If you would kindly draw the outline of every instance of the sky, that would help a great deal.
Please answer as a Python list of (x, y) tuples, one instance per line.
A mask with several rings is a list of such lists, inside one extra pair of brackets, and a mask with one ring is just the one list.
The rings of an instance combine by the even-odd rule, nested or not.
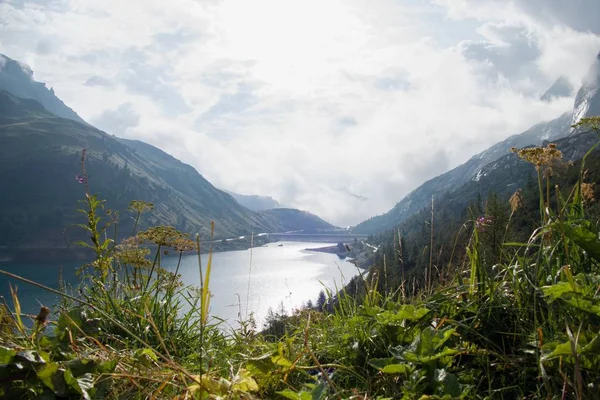
[(147, 141), (193, 166), (216, 187), (240, 193), (272, 196), (284, 205), (310, 211), (339, 226), (349, 226), (386, 211), (420, 184), (468, 160), (474, 154), (539, 122), (550, 120), (573, 108), (573, 96), (544, 103), (539, 97), (562, 75), (577, 88), (600, 49), (600, 0), (255, 0), (0, 0), (0, 52), (33, 68), (35, 80), (42, 81), (85, 120), (113, 135)]

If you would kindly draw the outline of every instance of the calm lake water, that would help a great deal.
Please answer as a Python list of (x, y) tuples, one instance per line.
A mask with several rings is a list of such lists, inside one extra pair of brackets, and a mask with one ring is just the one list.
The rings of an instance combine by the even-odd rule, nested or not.
[[(260, 328), (269, 308), (276, 310), (282, 304), (285, 309), (289, 311), (300, 306), (308, 300), (316, 301), (319, 291), (326, 287), (334, 289), (336, 284), (339, 288), (358, 272), (354, 265), (332, 254), (309, 252), (304, 249), (332, 245), (324, 243), (289, 242), (279, 242), (248, 250), (214, 253), (210, 284), (212, 296), (210, 314), (227, 320), (230, 325), (235, 326), (239, 310), (244, 318), (247, 312), (253, 312)], [(14, 264), (0, 263), (0, 268), (53, 288), (58, 288), (59, 271), (62, 271), (63, 280), (75, 287), (79, 279), (75, 273), (80, 264)], [(9, 282), (17, 286), (23, 313), (37, 314), (40, 304), (51, 306), (57, 302), (56, 296), (43, 289), (0, 275), (0, 295), (4, 296), (11, 307)], [(184, 284), (199, 286), (198, 255), (189, 255), (182, 258), (180, 269)], [(174, 270), (177, 263), (177, 257), (163, 257), (162, 263), (165, 268)], [(202, 255), (203, 269), (205, 269), (208, 256)]]

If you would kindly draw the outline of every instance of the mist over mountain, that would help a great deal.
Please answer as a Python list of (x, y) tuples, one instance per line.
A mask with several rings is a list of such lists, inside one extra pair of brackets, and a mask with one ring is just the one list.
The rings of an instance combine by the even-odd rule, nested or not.
[[(494, 162), (508, 155), (512, 147), (522, 148), (533, 145), (539, 145), (548, 141), (555, 141), (568, 135), (571, 131), (571, 125), (577, 122), (582, 118), (600, 114), (600, 56), (593, 64), (581, 87), (578, 92), (572, 112), (564, 114), (553, 120), (535, 125), (528, 130), (518, 135), (514, 135), (482, 152), (474, 156), (465, 163), (441, 175), (426, 182), (403, 198), (387, 213), (373, 217), (359, 224), (352, 229), (359, 233), (374, 233), (391, 229), (409, 218), (417, 212), (431, 204), (431, 197), (440, 198), (451, 194), (469, 182), (479, 182), (498, 166)], [(544, 94), (548, 99), (567, 93), (567, 84), (560, 79)], [(514, 170), (508, 165), (503, 165), (502, 170), (509, 175), (514, 174)], [(579, 150), (572, 150), (576, 153), (572, 158), (577, 159), (584, 147)], [(494, 187), (500, 191), (504, 190), (502, 186)]]
[[(242, 205), (230, 195), (216, 188), (191, 166), (180, 161), (158, 148), (141, 141), (118, 138), (95, 128), (85, 122), (42, 83), (33, 80), (31, 70), (14, 60), (3, 58), (0, 98), (0, 185), (3, 189), (3, 195), (0, 199), (0, 246), (59, 247), (70, 246), (73, 240), (85, 236), (82, 231), (68, 228), (83, 217), (74, 211), (79, 207), (78, 201), (84, 197), (84, 187), (75, 177), (81, 174), (81, 153), (86, 149), (86, 167), (91, 193), (98, 193), (115, 215), (119, 215), (119, 226), (124, 235), (132, 229), (133, 221), (127, 207), (133, 199), (154, 203), (154, 209), (143, 218), (142, 227), (156, 225), (171, 225), (185, 232), (199, 233), (205, 238), (209, 236), (211, 220), (215, 222), (215, 237), (233, 237), (254, 232), (277, 232), (295, 229), (317, 229), (330, 225), (314, 215), (296, 210), (284, 209), (271, 213), (258, 213)], [(280, 206), (277, 202), (256, 196), (241, 196), (240, 199), (251, 200), (263, 206)]]
[(575, 89), (568, 79), (564, 77), (559, 77), (551, 87), (541, 96), (541, 100), (548, 102), (561, 97), (569, 97), (573, 95)]
[(82, 123), (86, 123), (77, 113), (63, 103), (55, 94), (53, 88), (47, 88), (45, 83), (35, 81), (33, 77), (33, 71), (26, 65), (18, 61), (12, 59), (0, 53), (0, 90), (4, 90), (18, 97), (26, 99), (33, 99), (37, 101), (47, 110), (57, 116), (73, 120)]
[(600, 86), (600, 55), (599, 53), (586, 76), (583, 84), (577, 93), (574, 107), (572, 124), (576, 124), (583, 118), (598, 115), (600, 115), (600, 98), (599, 94)]

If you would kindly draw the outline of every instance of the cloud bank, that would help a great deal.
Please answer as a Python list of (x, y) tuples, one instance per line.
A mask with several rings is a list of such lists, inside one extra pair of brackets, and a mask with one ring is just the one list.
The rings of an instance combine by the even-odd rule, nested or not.
[(116, 135), (150, 142), (192, 165), (216, 186), (241, 193), (274, 196), (280, 203), (313, 212), (338, 225), (351, 225), (387, 210), (421, 183), (465, 161), (475, 153), (538, 122), (555, 118), (572, 107), (573, 98), (559, 98), (549, 103), (538, 99), (562, 75), (577, 87), (600, 48), (600, 4), (595, 0), (515, 0), (436, 0), (431, 2), (342, 0), (320, 1), (257, 0), (195, 1), (190, 0), (154, 1), (143, 0), (94, 2), (82, 0), (14, 1), (0, 3), (0, 52), (30, 65), (37, 79), (46, 83), (85, 119)]

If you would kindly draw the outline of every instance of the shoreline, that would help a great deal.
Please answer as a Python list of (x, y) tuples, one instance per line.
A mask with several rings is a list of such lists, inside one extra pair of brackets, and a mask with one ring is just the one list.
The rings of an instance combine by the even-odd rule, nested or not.
[(373, 265), (377, 248), (368, 244), (363, 241), (350, 243), (339, 243), (335, 245), (313, 248), (306, 248), (305, 251), (333, 254), (337, 255), (340, 259), (344, 259), (354, 264), (358, 269), (367, 270)]
[[(0, 265), (11, 263), (45, 263), (68, 262), (84, 262), (94, 259), (94, 253), (89, 249), (75, 246), (71, 247), (16, 247), (0, 246)], [(254, 236), (252, 246), (250, 236), (246, 236), (243, 238), (238, 238), (231, 240), (215, 240), (212, 244), (212, 252), (216, 253), (229, 251), (244, 250), (263, 246), (277, 241), (269, 240), (267, 236), (255, 237)], [(208, 254), (211, 250), (211, 243), (202, 242), (201, 245), (201, 254)], [(192, 252), (184, 252), (184, 254), (189, 254)]]

